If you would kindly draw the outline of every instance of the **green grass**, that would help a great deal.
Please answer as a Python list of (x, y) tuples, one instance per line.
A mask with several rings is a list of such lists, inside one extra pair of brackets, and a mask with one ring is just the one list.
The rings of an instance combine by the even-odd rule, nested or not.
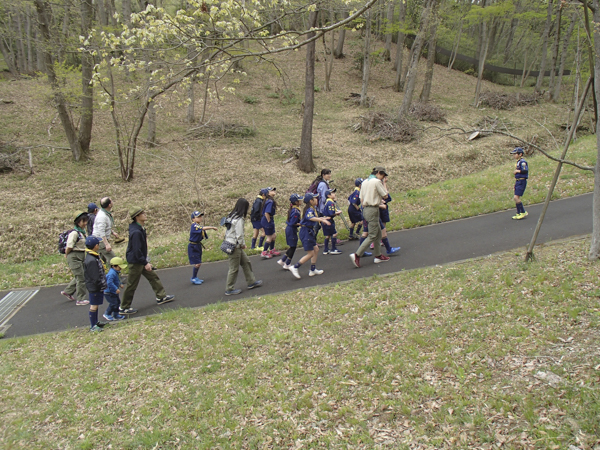
[[(536, 263), (522, 265), (522, 255), (514, 252), (453, 265), (358, 280), (328, 289), (318, 288), (215, 305), (197, 310), (178, 310), (114, 326), (96, 336), (79, 329), (53, 335), (0, 341), (1, 401), (0, 447), (7, 448), (252, 448), (301, 446), (308, 448), (490, 448), (503, 442), (503, 448), (560, 449), (570, 445), (591, 449), (600, 444), (600, 389), (598, 344), (600, 319), (597, 283), (600, 267), (585, 258), (590, 240), (580, 240), (539, 247)], [(560, 377), (555, 385), (544, 380), (544, 373)]]

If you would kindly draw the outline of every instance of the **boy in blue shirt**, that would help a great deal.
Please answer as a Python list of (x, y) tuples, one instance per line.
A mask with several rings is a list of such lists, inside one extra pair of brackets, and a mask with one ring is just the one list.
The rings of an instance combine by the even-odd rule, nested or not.
[(109, 305), (103, 316), (107, 321), (114, 321), (126, 319), (127, 316), (119, 314), (120, 300), (119, 295), (123, 285), (120, 280), (119, 274), (121, 270), (127, 268), (127, 264), (126, 261), (119, 257), (115, 257), (110, 260), (111, 268), (106, 276), (107, 287), (104, 291), (104, 297)]
[(197, 275), (202, 262), (202, 240), (208, 237), (206, 230), (217, 230), (217, 227), (208, 227), (200, 225), (204, 215), (204, 213), (199, 211), (194, 211), (191, 215), (192, 221), (188, 246), (188, 256), (190, 265), (193, 265), (193, 272), (191, 282), (196, 285), (202, 284), (205, 280), (198, 279)]
[(382, 200), (379, 211), (380, 217), (380, 225), (382, 232), (382, 243), (385, 247), (388, 255), (396, 253), (400, 250), (400, 247), (391, 247), (391, 246), (387, 237), (386, 223), (390, 222), (389, 209), (387, 204), (392, 201), (392, 197), (389, 193), (387, 198)]
[(300, 208), (300, 200), (303, 196), (296, 194), (292, 194), (289, 199), (290, 201), (290, 207), (288, 213), (285, 232), (288, 249), (281, 259), (277, 261), (284, 269), (288, 270), (291, 266), (291, 262), (298, 244), (298, 230), (300, 226), (301, 213)]
[(106, 323), (98, 322), (98, 308), (103, 302), (103, 293), (107, 286), (103, 263), (98, 254), (100, 239), (94, 236), (88, 236), (85, 241), (86, 249), (86, 254), (84, 262), (84, 270), (85, 282), (89, 295), (89, 302), (90, 308), (89, 312), (90, 328), (90, 332), (101, 332)]
[(528, 172), (528, 165), (523, 156), (524, 152), (521, 147), (516, 147), (511, 153), (517, 162), (514, 172), (515, 180), (516, 178), (514, 189), (514, 196), (517, 212), (517, 214), (511, 218), (517, 220), (524, 219), (528, 214), (525, 210), (521, 200), (527, 186)]
[[(263, 251), (263, 244), (266, 236), (262, 227), (261, 218), (263, 216), (261, 215), (263, 203), (268, 193), (269, 192), (267, 188), (262, 188), (259, 192), (252, 206), (250, 214), (250, 218), (253, 228), (253, 232), (251, 248), (256, 250)], [(260, 231), (260, 239), (257, 247), (256, 242), (259, 235)]]
[[(337, 231), (335, 226), (334, 217), (342, 213), (337, 208), (335, 201), (336, 199), (336, 188), (326, 190), (325, 193), (326, 200), (322, 210), (322, 215), (329, 220), (330, 224), (324, 224), (322, 225), (324, 237), (324, 249), (323, 254), (325, 255), (329, 254), (334, 255), (340, 255), (342, 252), (336, 248), (337, 238)], [(329, 243), (331, 239), (331, 252), (329, 249)]]
[[(355, 188), (351, 195), (348, 198), (349, 205), (348, 208), (348, 214), (351, 225), (349, 232), (349, 240), (354, 240), (358, 239), (361, 232), (362, 223), (363, 219), (362, 215), (362, 211), (360, 207), (360, 187), (363, 181), (362, 177), (355, 180)], [(356, 231), (356, 235), (354, 234), (356, 225), (358, 225)]]

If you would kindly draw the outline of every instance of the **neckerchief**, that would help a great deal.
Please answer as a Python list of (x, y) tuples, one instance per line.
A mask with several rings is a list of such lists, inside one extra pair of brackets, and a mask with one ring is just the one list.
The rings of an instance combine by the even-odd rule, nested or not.
[(86, 235), (86, 230), (84, 230), (78, 226), (76, 224), (74, 227), (74, 231), (75, 230), (80, 233), (84, 235), (85, 237)]
[[(90, 249), (86, 248), (85, 251), (86, 252), (94, 256), (99, 258), (99, 254), (96, 252)], [(106, 266), (102, 260), (100, 258), (100, 260), (102, 263), (103, 268), (106, 273)]]
[(101, 207), (100, 210), (101, 210), (106, 214), (109, 216), (111, 222), (111, 226), (114, 226), (114, 219), (111, 212), (107, 211), (105, 208)]

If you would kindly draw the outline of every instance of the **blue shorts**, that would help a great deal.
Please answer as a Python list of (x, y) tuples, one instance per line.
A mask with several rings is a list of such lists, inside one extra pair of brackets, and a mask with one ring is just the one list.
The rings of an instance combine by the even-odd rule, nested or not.
[(102, 292), (89, 292), (89, 304), (92, 305), (102, 305), (103, 303), (104, 293)]
[(363, 219), (361, 211), (354, 208), (355, 207), (351, 205), (348, 209), (348, 213), (349, 219), (353, 224), (360, 223)]
[(261, 220), (261, 225), (264, 230), (266, 236), (270, 236), (274, 234), (275, 234), (275, 225), (273, 219), (269, 222), (266, 221), (266, 219), (262, 219), (264, 220)]
[(330, 237), (336, 234), (337, 232), (336, 228), (335, 223), (331, 217), (330, 219), (331, 225), (322, 224), (323, 233), (325, 237)]
[(189, 262), (191, 265), (200, 264), (202, 263), (202, 248), (201, 244), (194, 244), (190, 242), (188, 245), (188, 254)]
[(305, 251), (312, 251), (317, 244), (315, 236), (314, 229), (305, 227), (301, 227), (299, 234), (299, 236)]
[(257, 221), (251, 221), (254, 230), (255, 229), (261, 229), (262, 227), (261, 221), (259, 220)]
[(518, 196), (522, 196), (524, 194), (527, 184), (527, 179), (522, 179), (520, 180), (516, 180), (514, 190), (514, 194)]
[(293, 227), (287, 226), (285, 232), (286, 240), (286, 244), (290, 247), (297, 247), (298, 241), (298, 234), (297, 227)]

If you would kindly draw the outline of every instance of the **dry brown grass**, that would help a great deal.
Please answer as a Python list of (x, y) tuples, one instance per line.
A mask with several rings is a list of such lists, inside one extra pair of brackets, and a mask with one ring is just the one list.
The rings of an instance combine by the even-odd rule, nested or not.
[[(202, 207), (207, 213), (207, 223), (214, 223), (231, 208), (238, 196), (252, 197), (258, 189), (267, 185), (277, 186), (282, 200), (290, 192), (304, 191), (316, 174), (303, 174), (293, 163), (282, 165), (287, 157), (270, 148), (299, 146), (302, 119), (300, 115), (303, 87), (305, 52), (301, 51), (275, 57), (287, 75), (284, 81), (268, 63), (244, 62), (248, 76), (238, 85), (236, 96), (220, 94), (220, 100), (209, 103), (208, 114), (212, 123), (225, 123), (256, 130), (256, 136), (223, 138), (217, 135), (193, 138), (186, 132), (195, 126), (185, 123), (185, 108), (178, 108), (164, 98), (159, 103), (158, 148), (139, 148), (134, 179), (130, 184), (120, 181), (110, 118), (106, 110), (95, 110), (92, 162), (74, 163), (69, 152), (55, 147), (67, 147), (59, 122), (40, 81), (26, 80), (0, 83), (0, 97), (15, 103), (0, 105), (0, 140), (22, 146), (34, 146), (35, 176), (15, 173), (0, 176), (0, 187), (3, 193), (0, 203), (0, 262), (16, 262), (35, 259), (56, 252), (56, 235), (69, 226), (71, 214), (105, 195), (113, 197), (118, 230), (126, 231), (128, 206), (142, 205), (149, 210), (150, 232), (159, 237), (187, 229), (189, 210)], [(467, 143), (463, 136), (441, 136), (445, 133), (434, 127), (426, 128), (418, 140), (407, 144), (384, 141), (372, 142), (349, 129), (365, 111), (344, 101), (348, 93), (360, 91), (361, 79), (350, 57), (335, 61), (330, 92), (321, 91), (316, 94), (313, 141), (315, 163), (318, 169), (325, 167), (333, 169), (335, 185), (343, 191), (351, 191), (356, 176), (364, 176), (374, 165), (384, 165), (391, 174), (389, 185), (394, 193), (465, 175), (505, 161), (513, 142), (507, 138), (491, 137)], [(470, 107), (475, 87), (475, 78), (436, 65), (432, 90), (432, 103), (447, 114), (448, 126), (467, 129), (488, 112)], [(567, 111), (566, 105), (543, 103), (537, 106), (514, 108), (510, 113), (513, 134), (547, 135), (547, 129), (555, 133)], [(394, 115), (404, 95), (390, 89), (395, 75), (390, 64), (381, 64), (372, 68), (368, 95), (375, 98), (373, 110)], [(316, 69), (317, 85), (323, 86), (323, 60), (320, 52)], [(245, 95), (257, 98), (258, 102), (251, 104), (244, 102)], [(492, 89), (491, 83), (484, 82), (484, 89)], [(508, 87), (509, 92), (526, 91)], [(353, 48), (348, 44), (346, 51), (351, 54)]]

